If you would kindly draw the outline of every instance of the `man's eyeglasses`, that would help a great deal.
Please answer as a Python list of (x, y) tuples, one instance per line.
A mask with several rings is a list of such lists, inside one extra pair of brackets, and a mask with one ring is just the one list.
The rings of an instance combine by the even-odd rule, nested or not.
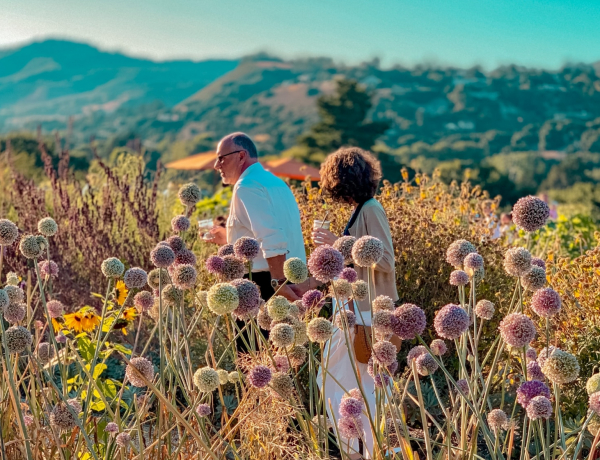
[(230, 155), (244, 151), (244, 149), (239, 150), (235, 151), (234, 151), (217, 157), (217, 162), (218, 164), (222, 164), (224, 158)]

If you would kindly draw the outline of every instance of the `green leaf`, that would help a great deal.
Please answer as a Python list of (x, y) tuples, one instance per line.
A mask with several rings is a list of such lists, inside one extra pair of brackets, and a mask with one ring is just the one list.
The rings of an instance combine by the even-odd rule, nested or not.
[(108, 366), (105, 364), (99, 363), (95, 365), (94, 371), (93, 376), (92, 376), (94, 380), (97, 380), (104, 370), (106, 370)]
[(121, 344), (114, 344), (113, 348), (116, 350), (128, 355), (132, 354), (132, 350), (127, 348)]
[(104, 402), (100, 400), (101, 401), (96, 401), (91, 404), (90, 407), (93, 410), (98, 411), (102, 411), (106, 409), (106, 406)]
[(78, 340), (78, 347), (79, 353), (84, 361), (88, 361), (88, 362), (92, 361), (94, 355), (95, 347), (91, 342), (91, 340), (85, 335), (80, 334), (77, 338)]

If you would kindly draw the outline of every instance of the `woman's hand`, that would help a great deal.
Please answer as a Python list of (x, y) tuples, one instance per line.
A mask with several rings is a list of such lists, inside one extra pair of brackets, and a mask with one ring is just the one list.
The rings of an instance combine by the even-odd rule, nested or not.
[(226, 228), (222, 227), (212, 227), (209, 232), (212, 238), (203, 238), (204, 241), (216, 244), (221, 246), (227, 244), (227, 232)]
[(323, 228), (319, 228), (317, 229), (313, 229), (312, 236), (313, 242), (316, 246), (325, 245), (323, 244), (331, 245), (339, 238), (328, 230)]

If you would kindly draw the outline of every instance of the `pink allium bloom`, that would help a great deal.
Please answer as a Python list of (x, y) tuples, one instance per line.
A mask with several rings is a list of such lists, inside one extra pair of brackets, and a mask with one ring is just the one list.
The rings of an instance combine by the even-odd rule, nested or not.
[[(352, 249), (356, 241), (356, 238), (352, 236), (342, 236), (336, 240), (333, 244), (333, 248), (337, 250), (341, 253), (344, 258), (346, 263), (352, 263)], [(355, 282), (353, 281), (347, 280), (350, 282)]]
[(509, 248), (505, 255), (504, 262), (503, 262), (505, 270), (509, 275), (516, 277), (521, 277), (526, 275), (531, 270), (531, 254), (527, 249), (520, 247)]
[(600, 392), (596, 392), (589, 396), (589, 408), (593, 411), (598, 414), (600, 414)]
[(531, 301), (531, 307), (534, 312), (540, 316), (548, 318), (558, 313), (561, 309), (561, 299), (559, 294), (551, 288), (544, 288), (536, 291), (533, 295)]
[(543, 367), (547, 358), (553, 354), (559, 348), (553, 347), (555, 346), (550, 345), (548, 350), (545, 346), (542, 350), (541, 350), (538, 356), (537, 361), (541, 368), (542, 367)]
[(125, 284), (128, 289), (141, 289), (146, 285), (148, 278), (146, 271), (138, 267), (132, 267), (125, 272), (123, 280)]
[(276, 372), (282, 372), (286, 373), (288, 372), (290, 368), (290, 364), (288, 359), (287, 356), (283, 355), (277, 355), (273, 356), (274, 367)]
[(208, 272), (213, 274), (222, 275), (224, 262), (222, 257), (212, 255), (208, 257), (205, 262), (205, 266)]
[(506, 429), (508, 422), (508, 418), (505, 412), (500, 409), (494, 409), (488, 413), (487, 419), (489, 427), (492, 431), (497, 432), (501, 429)]
[(537, 266), (545, 270), (546, 270), (546, 264), (544, 260), (540, 258), (536, 257), (532, 257), (531, 262), (532, 265)]
[(196, 413), (197, 413), (199, 417), (206, 417), (211, 414), (212, 411), (210, 405), (206, 404), (202, 403), (204, 404), (199, 404), (196, 409)]
[(528, 232), (533, 232), (541, 228), (545, 225), (549, 215), (549, 208), (547, 204), (539, 198), (532, 196), (520, 198), (513, 207), (512, 214), (513, 220), (518, 227)]
[(175, 258), (175, 254), (172, 248), (168, 246), (159, 245), (154, 248), (151, 252), (150, 256), (153, 264), (157, 267), (162, 268), (166, 268), (174, 262)]
[(537, 354), (534, 348), (529, 347), (526, 351), (526, 359), (529, 361), (535, 361), (537, 358)]
[(364, 400), (361, 392), (359, 388), (355, 388), (350, 390), (345, 394), (341, 398), (344, 399), (348, 397), (351, 397), (358, 400), (364, 405)]
[(340, 279), (344, 279), (350, 283), (354, 283), (358, 278), (357, 272), (352, 268), (351, 267), (347, 267), (345, 268), (344, 268), (339, 276)]
[(4, 318), (8, 323), (13, 324), (17, 324), (21, 322), (25, 318), (26, 312), (26, 306), (27, 305), (23, 304), (12, 303), (4, 308), (3, 314)]
[(340, 252), (328, 245), (323, 245), (316, 248), (312, 253), (308, 261), (308, 266), (311, 273), (316, 279), (324, 283), (328, 282), (340, 275), (344, 267), (344, 258)]
[(177, 233), (181, 233), (186, 231), (189, 230), (191, 224), (189, 219), (186, 216), (182, 215), (176, 215), (171, 221), (171, 225), (173, 232)]
[(229, 255), (235, 255), (234, 249), (232, 244), (228, 244), (221, 246), (218, 251), (217, 254), (219, 257), (223, 257)]
[(175, 253), (176, 254), (185, 249), (186, 249), (185, 243), (182, 238), (176, 235), (173, 235), (168, 238), (167, 238), (166, 242), (168, 245)]
[(372, 327), (377, 331), (385, 334), (393, 332), (393, 327), (397, 322), (397, 320), (393, 322), (394, 315), (389, 311), (382, 310), (374, 313), (372, 319)]
[(407, 303), (400, 306), (394, 310), (393, 314), (397, 321), (393, 329), (394, 333), (404, 340), (412, 340), (418, 335), (422, 334), (426, 326), (426, 317), (424, 311), (416, 305)]
[(247, 320), (257, 315), (260, 304), (260, 296), (258, 288), (256, 284), (246, 279), (238, 278), (229, 283), (236, 288), (238, 293), (239, 301), (238, 307), (231, 313), (238, 319)]
[(469, 396), (469, 389), (468, 382), (464, 379), (460, 379), (456, 381), (457, 388), (465, 395)]
[(446, 254), (446, 261), (455, 267), (462, 267), (464, 259), (468, 254), (477, 252), (477, 251), (474, 245), (468, 241), (463, 239), (460, 239), (453, 242), (448, 248)]
[(536, 420), (541, 418), (548, 419), (552, 416), (553, 410), (552, 404), (549, 399), (543, 396), (535, 396), (529, 403), (526, 408), (527, 416), (532, 420)]
[(545, 377), (538, 363), (534, 360), (535, 361), (530, 361), (527, 365), (527, 374), (528, 380), (532, 380), (543, 381), (545, 380)]
[(335, 319), (335, 326), (343, 330), (346, 322), (347, 322), (349, 330), (352, 330), (356, 324), (356, 318), (355, 313), (350, 310), (344, 310), (345, 320), (342, 320), (342, 314), (338, 314)]
[(467, 273), (462, 270), (454, 270), (450, 275), (450, 284), (454, 286), (464, 286), (468, 284), (469, 284), (469, 277)]
[(67, 340), (67, 337), (61, 332), (59, 332), (56, 336), (56, 342), (61, 344), (65, 344)]
[(51, 318), (57, 318), (63, 315), (64, 311), (64, 307), (62, 303), (56, 300), (51, 300), (46, 303), (48, 304), (47, 305), (48, 313)]
[(131, 441), (131, 435), (125, 432), (122, 432), (116, 436), (116, 444), (120, 446), (120, 447), (124, 449), (128, 447)]
[(445, 342), (443, 340), (439, 339), (435, 339), (430, 343), (430, 348), (433, 354), (439, 356), (440, 356), (444, 355), (447, 351), (447, 346)]
[(439, 368), (438, 364), (431, 354), (427, 353), (423, 353), (415, 359), (415, 364), (417, 371), (420, 375), (425, 376), (433, 374)]
[(248, 373), (247, 378), (248, 382), (254, 387), (259, 388), (263, 388), (267, 386), (271, 380), (272, 376), (272, 372), (270, 368), (266, 366), (262, 365), (257, 365)]
[(507, 344), (513, 347), (520, 348), (527, 346), (532, 341), (536, 334), (536, 330), (535, 325), (529, 317), (520, 313), (513, 313), (506, 316), (500, 323), (499, 328), (502, 337)]
[(29, 426), (33, 425), (34, 419), (32, 416), (28, 415), (24, 415), (23, 418), (25, 425), (25, 426), (29, 427)]
[(151, 361), (143, 357), (136, 357), (131, 359), (129, 363), (126, 367), (125, 374), (127, 379), (133, 386), (142, 388), (147, 386), (147, 385), (143, 378), (144, 378), (151, 383), (154, 377), (154, 367)]
[(255, 239), (250, 237), (241, 237), (233, 244), (234, 253), (237, 257), (246, 261), (250, 261), (257, 257), (260, 251), (260, 246), (259, 242)]
[(272, 319), (268, 314), (267, 308), (259, 308), (259, 310), (256, 317), (257, 323), (262, 329), (269, 330), (271, 329), (271, 324), (273, 320)]
[(134, 297), (133, 301), (134, 305), (140, 314), (141, 313), (147, 312), (153, 307), (154, 303), (155, 298), (154, 298), (153, 294), (148, 291), (142, 291), (137, 293)]
[(223, 257), (223, 266), (221, 275), (224, 281), (231, 281), (238, 278), (242, 278), (246, 272), (246, 265), (244, 261), (240, 259), (235, 256), (228, 255), (228, 256)]
[(550, 391), (546, 384), (541, 381), (537, 380), (531, 380), (522, 383), (517, 390), (517, 400), (520, 405), (524, 408), (526, 408), (532, 399), (537, 396), (545, 396), (546, 398), (550, 398)]
[(183, 249), (176, 253), (175, 264), (187, 264), (191, 265), (195, 267), (197, 264), (197, 259), (195, 255), (191, 250), (187, 249)]
[(412, 360), (423, 354), (428, 353), (428, 352), (426, 347), (422, 345), (418, 345), (418, 346), (413, 347), (409, 352), (407, 356), (407, 361), (410, 367)]
[(106, 432), (110, 434), (113, 435), (119, 431), (118, 425), (114, 422), (110, 422), (106, 425), (105, 429), (105, 433)]
[(173, 284), (178, 287), (182, 289), (190, 289), (194, 287), (196, 283), (197, 276), (197, 272), (195, 268), (191, 265), (184, 264), (175, 266), (172, 275)]
[(313, 308), (319, 308), (323, 305), (324, 301), (324, 297), (321, 291), (315, 290), (309, 290), (303, 295), (302, 299), (302, 303), (306, 311), (307, 311)]
[(40, 274), (44, 277), (55, 277), (58, 275), (59, 271), (58, 265), (53, 261), (49, 261), (45, 260), (39, 263)]
[(482, 319), (489, 320), (493, 317), (495, 310), (495, 305), (491, 301), (487, 300), (481, 300), (477, 302), (474, 311), (476, 316)]
[(535, 292), (545, 287), (547, 282), (545, 270), (539, 267), (532, 264), (529, 272), (525, 274), (522, 278), (522, 283), (524, 288), (532, 292)]
[(352, 397), (342, 398), (339, 408), (339, 413), (340, 417), (359, 417), (363, 410), (364, 405), (362, 401), (359, 400)]
[(372, 346), (373, 354), (379, 363), (388, 366), (397, 361), (397, 351), (396, 346), (392, 343), (388, 341), (379, 341)]
[(392, 313), (395, 309), (395, 302), (388, 296), (382, 295), (378, 295), (373, 301), (372, 307), (374, 312), (385, 310), (392, 311)]
[[(397, 371), (398, 367), (397, 361), (393, 363), (387, 367), (387, 372), (380, 372), (375, 374), (373, 357), (371, 357), (368, 362), (367, 371), (369, 375), (373, 378), (376, 387), (381, 388), (389, 383), (390, 379), (389, 375), (393, 375)], [(386, 366), (378, 365), (380, 371), (384, 370)]]
[(364, 430), (362, 420), (358, 418), (343, 417), (338, 420), (338, 430), (341, 436), (346, 439), (351, 439), (362, 438)]
[(438, 311), (434, 320), (434, 327), (438, 335), (443, 338), (451, 340), (458, 338), (467, 330), (470, 324), (469, 316), (465, 310), (458, 305), (448, 304)]
[(356, 265), (363, 267), (371, 267), (379, 262), (383, 256), (384, 250), (383, 243), (378, 239), (372, 236), (366, 235), (358, 239), (355, 242), (352, 249), (352, 257)]
[(484, 267), (484, 260), (482, 256), (475, 252), (471, 253), (467, 254), (463, 262), (464, 268), (469, 271), (473, 272)]

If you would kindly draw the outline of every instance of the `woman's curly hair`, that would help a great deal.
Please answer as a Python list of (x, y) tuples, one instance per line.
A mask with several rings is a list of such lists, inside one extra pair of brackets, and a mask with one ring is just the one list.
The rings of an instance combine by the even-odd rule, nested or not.
[(380, 163), (372, 154), (358, 147), (346, 147), (338, 150), (329, 156), (321, 166), (320, 171), (321, 179), (320, 183), (321, 189), (335, 201), (348, 202), (352, 200), (358, 203), (365, 202), (374, 196), (377, 191), (382, 175)]

